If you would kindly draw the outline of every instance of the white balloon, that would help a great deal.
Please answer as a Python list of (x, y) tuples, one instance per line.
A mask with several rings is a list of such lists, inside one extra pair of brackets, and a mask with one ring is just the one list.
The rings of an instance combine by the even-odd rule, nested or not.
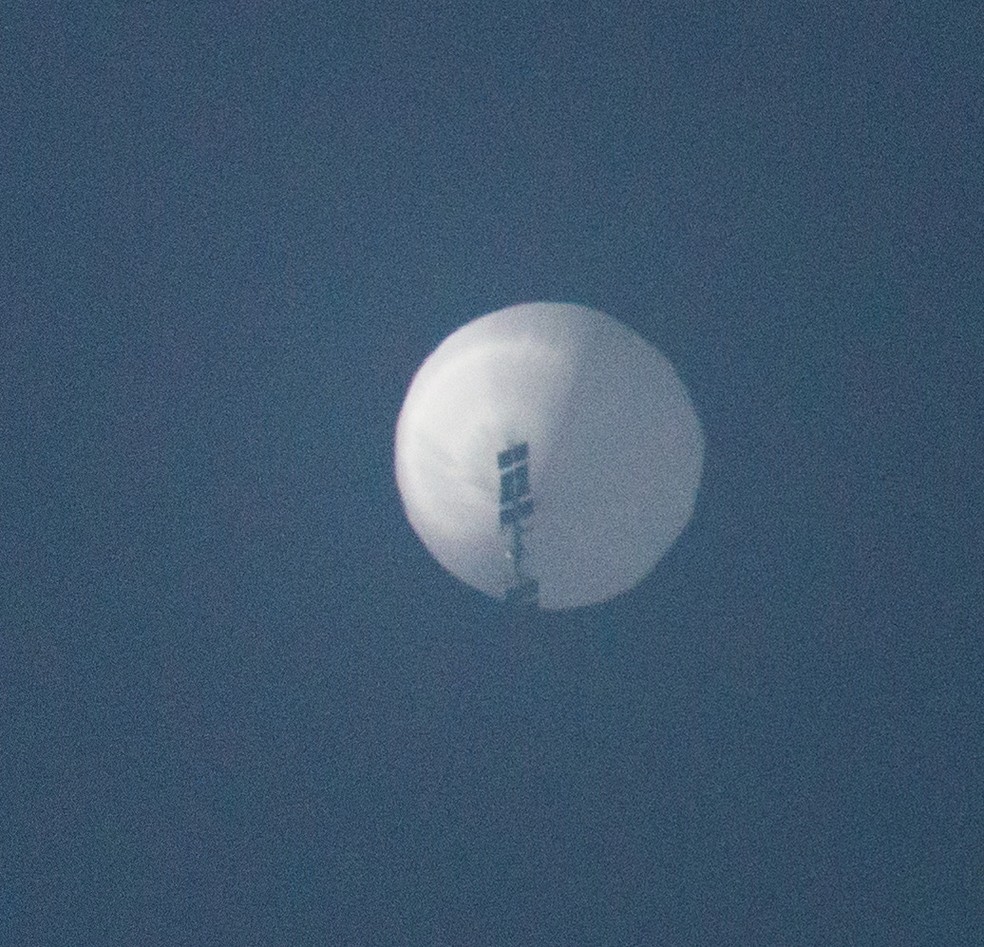
[(667, 359), (633, 331), (601, 312), (570, 304), (534, 303), (511, 306), (472, 321), (450, 335), (424, 362), (412, 381), (397, 422), (395, 437), (395, 475), (408, 520), (429, 551), (448, 571), (480, 591), (501, 599), (514, 582), (509, 530), (499, 523), (500, 481), (496, 455), (511, 445), (529, 442), (529, 476), (534, 509), (524, 536), (526, 570), (539, 582), (539, 607), (558, 610), (604, 601), (636, 585), (667, 551), (691, 517), (702, 468), (703, 434), (687, 391)]

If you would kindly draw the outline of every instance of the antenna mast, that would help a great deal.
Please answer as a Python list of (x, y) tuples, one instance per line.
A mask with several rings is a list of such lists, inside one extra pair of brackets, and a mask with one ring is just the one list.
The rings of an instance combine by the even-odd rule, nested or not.
[(527, 441), (510, 447), (498, 453), (497, 459), (500, 476), (500, 498), (499, 519), (501, 528), (509, 530), (510, 543), (508, 555), (512, 565), (512, 583), (506, 592), (506, 602), (516, 604), (537, 606), (538, 598), (538, 582), (526, 572), (526, 551), (522, 540), (527, 529), (526, 523), (533, 512), (533, 501), (530, 494), (529, 471), (529, 446)]

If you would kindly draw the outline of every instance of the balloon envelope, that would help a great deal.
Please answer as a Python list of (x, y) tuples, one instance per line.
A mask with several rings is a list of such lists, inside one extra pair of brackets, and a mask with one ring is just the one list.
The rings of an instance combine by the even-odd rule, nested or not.
[(689, 396), (669, 361), (636, 333), (600, 311), (569, 304), (533, 303), (513, 306), (473, 320), (449, 336), (424, 362), (412, 381), (398, 419), (395, 438), (395, 475), (409, 522), (432, 555), (452, 573), (478, 590), (501, 599), (514, 581), (508, 532), (499, 522), (500, 481), (496, 455), (511, 445), (529, 443), (528, 473), (534, 508), (524, 535), (527, 571), (539, 581), (539, 606), (558, 610), (603, 601), (637, 584), (667, 551), (691, 517), (701, 472), (704, 438)]

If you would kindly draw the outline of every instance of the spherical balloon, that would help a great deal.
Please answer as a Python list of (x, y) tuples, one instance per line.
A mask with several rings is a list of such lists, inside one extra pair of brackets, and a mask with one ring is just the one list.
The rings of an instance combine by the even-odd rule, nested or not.
[(535, 303), (512, 306), (476, 319), (451, 334), (423, 363), (411, 383), (397, 422), (395, 438), (395, 476), (409, 522), (432, 555), (451, 573), (482, 592), (504, 599), (517, 580), (519, 539), (525, 572), (537, 582), (540, 608), (563, 609), (604, 601), (636, 585), (668, 550), (692, 515), (702, 467), (703, 434), (687, 391), (668, 360), (635, 332), (601, 312), (571, 304)]

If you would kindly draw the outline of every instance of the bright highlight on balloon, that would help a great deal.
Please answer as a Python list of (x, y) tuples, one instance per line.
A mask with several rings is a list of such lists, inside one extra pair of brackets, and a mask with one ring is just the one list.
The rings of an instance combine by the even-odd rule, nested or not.
[(432, 555), (455, 576), (490, 596), (535, 601), (544, 609), (564, 609), (604, 601), (638, 584), (667, 551), (691, 517), (701, 474), (704, 438), (687, 390), (666, 358), (634, 332), (602, 312), (570, 304), (532, 303), (509, 307), (472, 321), (453, 333), (425, 360), (410, 385), (395, 430), (395, 475), (409, 522)]

